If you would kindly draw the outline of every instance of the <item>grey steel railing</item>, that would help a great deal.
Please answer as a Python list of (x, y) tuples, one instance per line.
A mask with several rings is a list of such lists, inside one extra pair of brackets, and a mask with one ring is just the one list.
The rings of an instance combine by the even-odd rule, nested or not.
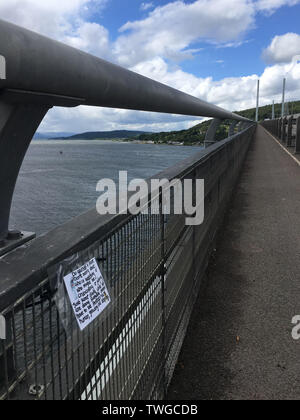
[(262, 123), (263, 126), (280, 140), (284, 145), (292, 150), (296, 154), (300, 154), (300, 115), (292, 115), (277, 119), (271, 120), (267, 120)]
[(0, 54), (5, 61), (5, 79), (0, 79), (0, 195), (1, 199), (0, 216), (0, 241), (15, 240), (15, 235), (9, 236), (8, 223), (13, 193), (17, 177), (26, 151), (37, 128), (49, 109), (54, 106), (74, 107), (80, 105), (86, 105), (150, 111), (237, 120), (249, 123), (247, 119), (200, 100), (194, 97), (95, 57), (4, 21), (0, 19)]
[[(0, 54), (4, 59), (5, 67), (0, 80), (0, 241), (0, 330), (4, 320), (6, 327), (5, 338), (0, 340), (0, 399), (135, 399), (162, 398), (166, 393), (185, 334), (191, 312), (201, 284), (217, 232), (255, 130), (255, 125), (249, 120), (149, 79), (6, 22), (0, 20)], [(229, 119), (240, 122), (238, 132), (231, 126), (228, 139), (214, 144), (190, 158), (159, 174), (155, 178), (205, 180), (205, 222), (198, 226), (186, 226), (184, 222), (185, 215), (163, 215), (161, 211), (162, 201), (160, 192), (159, 214), (100, 216), (94, 209), (21, 247), (19, 232), (9, 232), (8, 225), (12, 195), (22, 161), (35, 131), (51, 106), (76, 106), (80, 104), (214, 117), (207, 139), (207, 144), (213, 143), (220, 120)], [(71, 271), (93, 257), (97, 258), (112, 291), (113, 305), (106, 318), (99, 317), (82, 332), (72, 324), (70, 330), (63, 328), (55, 301), (57, 291), (52, 281), (53, 270), (67, 259)], [(77, 254), (76, 262), (69, 258)]]

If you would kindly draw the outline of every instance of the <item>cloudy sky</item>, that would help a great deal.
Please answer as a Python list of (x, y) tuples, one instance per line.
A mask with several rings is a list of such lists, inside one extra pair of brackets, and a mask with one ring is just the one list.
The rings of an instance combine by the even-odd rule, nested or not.
[[(300, 99), (300, 64), (291, 65), (292, 58), (300, 53), (300, 0), (154, 0), (150, 1), (134, 0), (0, 0), (0, 17), (68, 44), (110, 61), (232, 111), (255, 107), (257, 78), (261, 79), (261, 104), (267, 104), (274, 100), (280, 102), (283, 76), (287, 77), (287, 96), (289, 100)], [(77, 132), (97, 130), (138, 129), (157, 131), (187, 128), (201, 121), (190, 117), (88, 107), (80, 107), (73, 109), (55, 108), (48, 113), (39, 131), (58, 131)]]

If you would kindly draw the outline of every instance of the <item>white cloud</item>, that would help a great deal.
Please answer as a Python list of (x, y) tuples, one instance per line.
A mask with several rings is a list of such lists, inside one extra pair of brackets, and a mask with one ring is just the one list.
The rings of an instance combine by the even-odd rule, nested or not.
[(109, 0), (8, 0), (0, 0), (0, 14), (1, 18), (50, 37), (92, 54), (97, 55), (106, 59), (112, 59), (111, 52), (108, 30), (100, 24), (86, 21), (85, 19), (97, 11), (98, 15), (107, 4)]
[(287, 63), (292, 61), (293, 57), (300, 54), (300, 35), (295, 33), (288, 33), (281, 36), (275, 36), (272, 41), (270, 45), (263, 51), (263, 59), (268, 63)]
[(70, 23), (66, 17), (72, 15), (77, 14), (82, 6), (87, 3), (87, 0), (68, 0), (64, 1), (54, 0), (8, 0), (10, 1), (0, 0), (0, 14), (2, 18), (19, 25), (46, 35), (52, 35), (52, 37), (59, 38), (67, 31), (71, 29)]
[(243, 40), (239, 41), (235, 41), (226, 43), (216, 43), (216, 47), (220, 49), (221, 48), (237, 48), (245, 44), (247, 44), (251, 42), (251, 40)]
[(157, 8), (150, 13), (146, 19), (133, 22), (128, 22), (120, 28), (121, 35), (115, 43), (114, 54), (119, 57), (119, 62), (126, 66), (131, 66), (143, 61), (150, 59), (157, 55), (169, 58), (177, 57), (182, 52), (192, 43), (200, 40), (205, 41), (214, 41), (222, 43), (239, 40), (250, 27), (254, 24), (255, 10), (253, 3), (247, 0), (198, 0), (188, 4), (183, 1), (179, 0)]
[(16, 24), (50, 37), (67, 43), (70, 37), (83, 36), (83, 44), (88, 34), (84, 19), (89, 15), (89, 9), (94, 10), (95, 6), (99, 12), (104, 8), (108, 0), (8, 0), (0, 0), (0, 14), (1, 18)]
[(142, 2), (141, 7), (140, 5), (140, 10), (145, 11), (146, 11), (154, 7), (154, 4), (151, 2)]
[[(244, 35), (255, 26), (255, 18), (258, 12), (271, 13), (284, 6), (292, 6), (300, 4), (300, 0), (196, 0), (190, 4), (182, 0), (177, 0), (155, 8), (146, 18), (124, 24), (120, 29), (121, 34), (114, 45), (113, 53), (120, 64), (129, 67), (157, 56), (162, 57), (176, 61), (191, 58), (197, 50), (186, 50), (190, 45), (196, 42), (210, 42), (221, 48), (229, 48), (238, 47), (250, 41), (244, 39)], [(142, 3), (142, 6), (147, 7), (148, 3)]]
[(283, 7), (284, 6), (290, 6), (288, 7), (294, 6), (300, 3), (300, 0), (257, 0), (255, 5), (257, 10), (269, 13), (273, 13), (274, 12), (279, 8)]
[(102, 58), (111, 59), (111, 53), (109, 37), (109, 33), (107, 29), (100, 25), (96, 23), (82, 22), (80, 26), (73, 33), (73, 35), (65, 37), (65, 42), (70, 45), (76, 48), (84, 51), (98, 56)]
[[(165, 114), (143, 112), (139, 112), (123, 110), (111, 110), (98, 108), (82, 107), (75, 109), (68, 109), (56, 108), (51, 110), (38, 131), (45, 132), (65, 131), (78, 133), (88, 131), (101, 131), (122, 129), (135, 130), (162, 131), (174, 130), (187, 128), (195, 124), (195, 118), (190, 117)], [(65, 128), (62, 131), (61, 127)]]

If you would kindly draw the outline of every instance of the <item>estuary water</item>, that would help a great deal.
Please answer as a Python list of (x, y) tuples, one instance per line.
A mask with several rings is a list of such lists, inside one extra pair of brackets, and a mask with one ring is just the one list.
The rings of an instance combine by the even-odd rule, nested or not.
[(23, 163), (17, 183), (13, 201), (10, 223), (10, 228), (36, 232), (38, 236), (52, 229), (96, 205), (96, 201), (100, 193), (95, 190), (99, 179), (110, 178), (117, 181), (119, 177), (119, 170), (128, 170), (128, 179), (139, 178), (145, 179), (199, 151), (199, 147), (176, 146), (128, 143), (111, 141), (96, 141), (78, 140), (74, 141), (50, 140), (32, 141)]

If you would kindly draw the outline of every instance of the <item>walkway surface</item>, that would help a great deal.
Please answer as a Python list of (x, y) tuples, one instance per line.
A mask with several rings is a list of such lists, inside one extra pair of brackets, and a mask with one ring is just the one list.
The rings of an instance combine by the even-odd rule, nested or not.
[(300, 342), (292, 339), (292, 318), (300, 313), (300, 167), (272, 138), (260, 125), (256, 137), (249, 152), (241, 178), (219, 238), (217, 251), (211, 260), (205, 284), (197, 302), (169, 391), (168, 399), (300, 399)]

